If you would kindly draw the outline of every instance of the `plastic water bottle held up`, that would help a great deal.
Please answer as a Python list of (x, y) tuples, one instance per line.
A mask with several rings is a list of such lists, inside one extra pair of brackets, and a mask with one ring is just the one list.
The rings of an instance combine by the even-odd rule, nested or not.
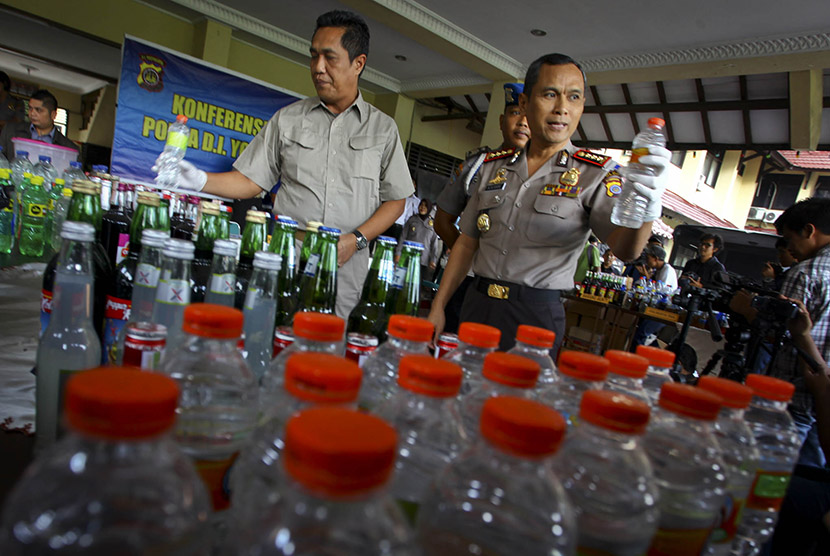
[(70, 434), (34, 461), (6, 500), (0, 527), (0, 552), (6, 556), (28, 554), (206, 554), (210, 531), (207, 526), (209, 503), (203, 486), (193, 466), (175, 445), (167, 433), (174, 425), (179, 391), (174, 381), (158, 374), (132, 369), (107, 367), (78, 373), (67, 382), (64, 415)]
[(629, 164), (623, 173), (625, 178), (622, 192), (618, 197), (612, 210), (611, 221), (614, 225), (630, 228), (639, 228), (643, 223), (647, 201), (637, 194), (632, 186), (632, 182), (637, 182), (640, 176), (655, 176), (655, 168), (639, 163), (640, 157), (648, 155), (651, 147), (665, 147), (666, 139), (663, 131), (665, 120), (658, 118), (649, 118), (648, 123), (648, 129), (641, 131), (635, 138), (632, 144), (632, 152)]
[(184, 159), (188, 146), (190, 130), (187, 124), (188, 118), (181, 114), (176, 117), (176, 122), (168, 126), (166, 145), (157, 162), (157, 175), (155, 182), (158, 187), (163, 189), (176, 188), (179, 182), (180, 174), (179, 162)]

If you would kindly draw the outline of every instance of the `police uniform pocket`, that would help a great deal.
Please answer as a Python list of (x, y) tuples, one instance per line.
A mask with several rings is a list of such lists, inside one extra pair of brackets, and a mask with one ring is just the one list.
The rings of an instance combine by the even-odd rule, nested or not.
[(378, 182), (380, 177), (381, 169), (381, 162), (383, 146), (382, 137), (364, 135), (351, 137), (349, 141), (350, 150), (349, 155), (353, 157), (354, 163), (353, 167), (355, 172), (356, 177), (368, 178)]
[(483, 191), (479, 193), (478, 210), (486, 210), (495, 208), (501, 206), (504, 202), (505, 198), (505, 194), (504, 190), (496, 190), (492, 191)]
[(533, 210), (527, 221), (527, 236), (529, 240), (553, 246), (570, 245), (573, 241), (577, 241), (584, 233), (586, 215), (577, 199), (561, 196), (555, 196), (537, 195), (533, 206)]
[(310, 184), (315, 183), (321, 183), (323, 179), (323, 165), (319, 163), (320, 148), (323, 142), (323, 138), (309, 130), (301, 129), (290, 129), (285, 133), (284, 152), (282, 156), (283, 164), (283, 172), (287, 173), (289, 177), (300, 183)]

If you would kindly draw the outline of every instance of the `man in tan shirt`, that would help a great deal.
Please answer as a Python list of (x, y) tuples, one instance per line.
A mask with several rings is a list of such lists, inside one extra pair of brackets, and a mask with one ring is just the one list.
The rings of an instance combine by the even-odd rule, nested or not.
[(350, 12), (334, 11), (319, 16), (311, 47), (311, 76), (318, 95), (289, 105), (276, 112), (234, 164), (234, 170), (224, 173), (205, 173), (186, 161), (181, 162), (183, 187), (232, 198), (249, 198), (270, 190), (277, 181), (282, 183), (276, 194), (274, 212), (295, 218), (303, 229), (307, 221), (318, 221), (342, 231), (338, 245), (338, 283), (337, 314), (345, 319), (356, 304), (368, 269), (367, 242), (386, 230), (403, 211), (405, 199), (414, 191), (395, 122), (365, 101), (358, 88), (359, 77), (365, 66), (369, 48), (369, 30), (362, 18)]

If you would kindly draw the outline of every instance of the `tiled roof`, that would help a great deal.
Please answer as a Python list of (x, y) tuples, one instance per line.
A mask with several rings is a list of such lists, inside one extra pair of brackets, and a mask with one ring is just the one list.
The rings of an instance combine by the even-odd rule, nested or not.
[(703, 208), (688, 201), (679, 195), (667, 189), (662, 199), (664, 208), (677, 213), (699, 224), (710, 226), (737, 228), (734, 224), (722, 218)]
[(807, 151), (785, 150), (779, 150), (778, 153), (790, 164), (795, 167), (813, 170), (830, 170), (830, 151)]

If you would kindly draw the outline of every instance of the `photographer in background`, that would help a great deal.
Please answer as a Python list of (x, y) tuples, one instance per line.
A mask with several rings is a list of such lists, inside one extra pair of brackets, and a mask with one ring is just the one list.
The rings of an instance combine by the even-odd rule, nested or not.
[(694, 259), (689, 260), (684, 267), (681, 278), (684, 276), (689, 279), (689, 283), (697, 287), (702, 287), (709, 288), (713, 286), (713, 276), (716, 272), (725, 270), (724, 265), (714, 256), (723, 248), (723, 239), (717, 234), (704, 234), (700, 239), (698, 247), (698, 256)]
[(776, 291), (780, 291), (787, 274), (794, 265), (798, 262), (787, 248), (787, 241), (783, 238), (779, 238), (776, 242), (775, 246), (777, 253), (778, 262), (774, 263), (770, 261), (766, 262), (761, 273), (763, 278), (763, 285), (767, 288)]

